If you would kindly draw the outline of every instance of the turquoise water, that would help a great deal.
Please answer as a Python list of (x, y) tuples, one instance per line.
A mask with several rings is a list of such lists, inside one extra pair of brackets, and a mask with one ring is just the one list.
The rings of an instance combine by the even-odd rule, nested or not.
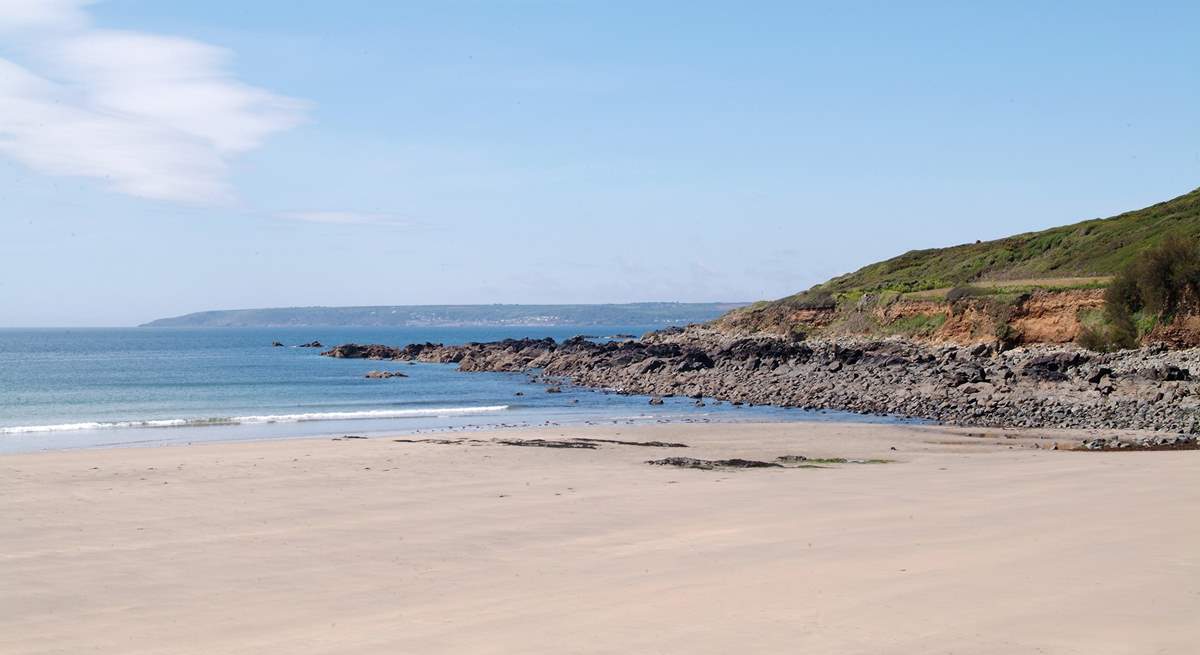
[[(345, 342), (402, 344), (425, 341), (459, 343), (517, 337), (569, 338), (581, 328), (250, 328), (0, 329), (0, 452), (117, 445), (230, 440), (349, 433), (411, 432), (437, 429), (613, 421), (846, 419), (847, 415), (775, 408), (693, 407), (689, 399), (669, 399), (663, 406), (649, 406), (646, 398), (565, 387), (562, 394), (548, 394), (524, 374), (458, 372), (454, 366), (321, 358), (318, 350), (293, 346), (317, 339), (326, 346)], [(655, 326), (612, 326), (586, 329), (588, 335), (641, 334)], [(363, 378), (367, 370), (401, 370), (410, 377), (379, 380)], [(290, 347), (271, 347), (276, 339)]]

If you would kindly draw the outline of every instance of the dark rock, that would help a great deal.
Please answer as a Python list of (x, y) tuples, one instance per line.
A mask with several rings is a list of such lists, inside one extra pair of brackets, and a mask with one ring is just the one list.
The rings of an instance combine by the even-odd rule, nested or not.
[(713, 368), (714, 364), (713, 360), (704, 352), (700, 350), (691, 350), (684, 355), (682, 360), (677, 367), (678, 371), (683, 372), (694, 371)]
[(706, 460), (687, 457), (671, 457), (655, 460), (650, 460), (645, 463), (653, 465), (710, 470), (721, 468), (743, 469), (748, 468), (781, 468), (781, 464), (776, 463), (742, 459)]
[(1088, 357), (1078, 352), (1059, 352), (1035, 357), (1026, 363), (1022, 370), (1022, 374), (1047, 381), (1056, 382), (1068, 380), (1066, 372), (1088, 361)]
[(1101, 366), (1097, 368), (1092, 374), (1088, 376), (1087, 381), (1091, 384), (1099, 384), (1103, 378), (1111, 376), (1114, 371), (1110, 368)]
[(384, 371), (374, 370), (365, 374), (364, 377), (370, 379), (379, 379), (402, 378), (410, 377), (406, 374), (398, 371)]
[(1172, 365), (1160, 365), (1144, 368), (1139, 372), (1141, 376), (1149, 380), (1158, 381), (1190, 381), (1192, 377), (1189, 370)]
[(507, 446), (530, 447), (556, 448), (561, 449), (597, 449), (597, 444), (578, 441), (561, 441), (555, 440), (533, 439), (524, 440), (518, 439), (497, 440), (496, 443)]
[(551, 339), (520, 339), (460, 345), (412, 344), (399, 348), (345, 344), (323, 354), (334, 357), (360, 357), (457, 364), (462, 371), (534, 372), (543, 380), (569, 380), (573, 385), (604, 388), (623, 395), (638, 394), (662, 398), (671, 394), (743, 404), (767, 404), (924, 418), (951, 424), (1028, 427), (1141, 429), (1193, 433), (1200, 432), (1200, 388), (1189, 372), (1200, 365), (1200, 352), (1144, 349), (1097, 355), (1062, 346), (1029, 346), (1003, 351), (974, 347), (930, 346), (905, 340), (834, 342), (763, 336), (728, 338), (705, 326), (652, 333), (639, 340), (598, 343), (576, 337), (557, 344)]
[(575, 441), (579, 441), (593, 443), (607, 443), (621, 445), (643, 447), (678, 448), (688, 448), (688, 444), (658, 441), (652, 441), (642, 442), (589, 438), (576, 438)]

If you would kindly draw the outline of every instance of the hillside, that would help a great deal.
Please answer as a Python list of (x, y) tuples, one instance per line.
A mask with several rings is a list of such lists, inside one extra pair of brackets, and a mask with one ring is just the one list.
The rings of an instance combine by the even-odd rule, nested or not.
[(321, 326), (327, 327), (452, 326), (667, 326), (709, 321), (746, 303), (629, 303), (621, 304), (534, 305), (433, 305), (334, 307), (296, 307), (206, 311), (152, 321), (141, 327), (298, 327)]
[[(990, 241), (948, 247), (912, 251), (832, 279), (803, 292), (772, 302), (762, 302), (734, 311), (718, 320), (715, 325), (728, 329), (747, 330), (902, 334), (940, 338), (977, 340), (996, 335), (1028, 340), (1070, 341), (1102, 305), (1100, 289), (1136, 256), (1172, 235), (1200, 238), (1200, 188), (1171, 200), (1104, 219), (1096, 219)], [(1022, 320), (1031, 299), (1040, 307), (1053, 307), (1052, 330), (1041, 323), (1026, 334), (1010, 334), (1014, 321)], [(961, 325), (963, 314), (955, 308), (984, 311), (968, 328)]]
[(992, 241), (941, 248), (912, 251), (833, 279), (819, 286), (821, 290), (833, 292), (892, 290), (906, 292), (949, 287), (981, 281), (1106, 276), (1116, 273), (1135, 255), (1172, 232), (1200, 237), (1200, 188), (1180, 197), (1142, 209), (1103, 219), (1096, 219)]

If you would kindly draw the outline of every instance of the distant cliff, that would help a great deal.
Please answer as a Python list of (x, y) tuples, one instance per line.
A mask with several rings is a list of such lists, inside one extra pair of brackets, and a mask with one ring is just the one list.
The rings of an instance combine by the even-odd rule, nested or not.
[(663, 303), (652, 303), (549, 305), (428, 305), (341, 307), (300, 307), (205, 311), (151, 321), (141, 327), (305, 327), (474, 326), (620, 326), (683, 325), (711, 320), (746, 303)]

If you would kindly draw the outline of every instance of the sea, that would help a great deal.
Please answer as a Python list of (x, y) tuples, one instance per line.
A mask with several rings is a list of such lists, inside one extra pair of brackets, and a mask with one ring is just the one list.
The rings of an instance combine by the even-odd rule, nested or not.
[[(898, 421), (894, 418), (774, 407), (740, 407), (710, 401), (700, 408), (689, 398), (669, 398), (661, 405), (649, 405), (648, 398), (563, 385), (561, 393), (549, 393), (526, 373), (463, 373), (455, 365), (340, 359), (319, 356), (323, 349), (298, 347), (316, 340), (326, 347), (347, 342), (401, 345), (418, 342), (454, 344), (524, 337), (565, 339), (580, 334), (602, 339), (624, 334), (640, 334), (663, 326), (506, 327), (287, 328), (170, 328), (0, 329), (0, 453), (138, 445), (163, 445), (312, 436), (404, 434), (513, 427), (613, 423), (777, 421)], [(371, 370), (399, 370), (408, 377), (369, 380), (363, 376)]]

